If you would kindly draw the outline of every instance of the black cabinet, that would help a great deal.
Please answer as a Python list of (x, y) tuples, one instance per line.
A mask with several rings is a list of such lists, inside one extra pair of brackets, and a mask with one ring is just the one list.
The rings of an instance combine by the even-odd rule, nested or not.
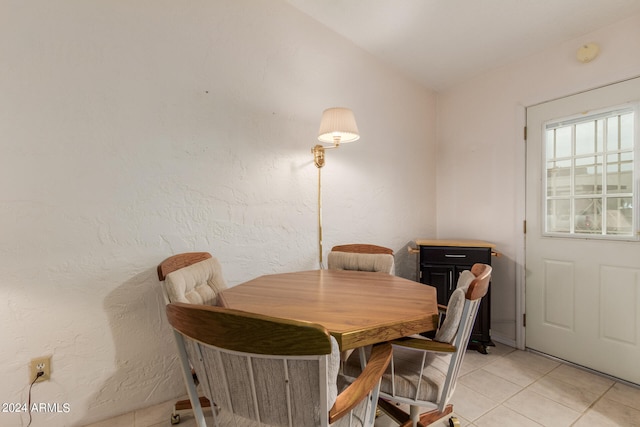
[[(426, 242), (416, 241), (420, 248), (420, 282), (436, 287), (438, 304), (446, 305), (452, 292), (456, 289), (457, 281), (461, 271), (470, 270), (473, 264), (480, 263), (491, 265), (492, 244), (481, 242), (470, 243), (469, 246), (457, 246), (462, 243), (455, 241), (432, 241)], [(486, 346), (493, 346), (490, 335), (490, 327), (491, 285), (487, 294), (481, 302), (472, 333), (470, 339), (470, 346), (477, 348), (481, 353), (486, 353)], [(471, 246), (475, 244), (483, 246)]]

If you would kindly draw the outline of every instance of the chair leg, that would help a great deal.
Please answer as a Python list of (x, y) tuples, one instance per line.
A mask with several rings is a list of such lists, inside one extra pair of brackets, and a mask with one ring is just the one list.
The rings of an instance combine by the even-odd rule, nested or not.
[[(174, 405), (173, 411), (171, 417), (171, 424), (175, 425), (180, 423), (180, 416), (177, 411), (191, 410), (192, 406), (190, 401), (190, 399), (183, 400), (177, 401)], [(205, 397), (201, 396), (199, 399), (201, 408), (211, 407), (210, 401)]]
[(420, 414), (419, 421), (420, 419), (419, 426), (427, 426), (448, 415), (453, 412), (453, 405), (449, 404), (445, 406), (443, 411), (434, 410)]
[[(175, 411), (176, 410), (185, 410), (192, 409), (191, 403), (189, 399), (185, 399), (187, 400), (181, 400), (176, 402), (174, 406)], [(209, 407), (211, 407), (210, 401), (205, 397), (201, 396), (199, 399), (202, 408)]]
[(410, 407), (410, 411), (411, 427), (418, 427), (418, 422), (419, 424), (420, 418), (419, 410), (418, 406), (412, 405)]
[[(449, 414), (453, 412), (453, 406), (450, 404), (446, 405), (443, 411), (433, 410), (418, 415), (418, 406), (411, 406), (411, 415), (406, 413), (397, 406), (387, 400), (380, 398), (378, 401), (378, 405), (385, 413), (402, 427), (425, 427), (433, 423)], [(413, 423), (415, 419), (416, 424)]]
[(398, 424), (402, 425), (410, 420), (409, 416), (397, 406), (390, 402), (382, 398), (378, 398), (378, 407)]

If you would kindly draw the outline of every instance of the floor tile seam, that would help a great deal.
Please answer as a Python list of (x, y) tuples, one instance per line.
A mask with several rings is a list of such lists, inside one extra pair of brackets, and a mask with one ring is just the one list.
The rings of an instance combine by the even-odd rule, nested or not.
[(478, 366), (471, 368), (467, 373), (466, 371), (465, 375), (469, 373), (474, 372), (480, 369), (482, 369), (493, 362), (490, 361), (485, 363), (480, 366)]
[[(564, 381), (560, 378), (550, 376), (553, 370), (547, 374), (539, 378), (527, 386), (527, 388), (532, 386), (542, 380), (548, 377), (552, 381), (558, 381), (573, 388), (581, 390), (586, 390), (587, 392), (591, 392), (596, 393), (590, 389), (586, 389), (582, 387), (576, 386), (576, 385), (566, 381)], [(616, 384), (614, 383), (608, 388), (600, 394), (595, 398), (594, 402), (598, 400)], [(537, 393), (533, 388), (531, 391), (541, 396), (541, 393)], [(592, 405), (589, 405), (583, 412), (584, 412)], [(569, 408), (575, 410), (577, 409), (571, 408)], [(563, 366), (562, 365), (557, 367)], [(561, 402), (556, 402), (559, 403)]]
[(638, 384), (624, 380), (619, 378), (611, 377), (611, 378), (614, 382), (619, 384), (625, 386), (632, 388), (636, 390), (640, 390), (640, 384)]
[(581, 418), (582, 418), (599, 402), (603, 399), (605, 394), (614, 387), (616, 383), (614, 382), (606, 391), (589, 405), (575, 421), (571, 424), (572, 426), (579, 422)]
[[(485, 371), (485, 372), (491, 375), (493, 375), (501, 379), (510, 383), (511, 384), (516, 386), (520, 388), (519, 392), (529, 386), (530, 384), (526, 386), (523, 386), (511, 380), (510, 379), (486, 370)], [(516, 394), (518, 393), (514, 393), (514, 395)]]
[[(597, 403), (604, 398), (605, 399), (611, 400), (621, 405), (634, 410), (640, 411), (640, 409), (627, 404), (616, 399), (611, 398), (611, 396), (607, 397), (607, 393), (613, 389), (617, 384), (623, 384), (618, 381), (614, 381), (611, 385), (598, 395), (598, 396), (582, 413), (586, 413), (590, 409)], [(552, 377), (552, 379), (557, 380), (563, 383), (578, 388), (582, 388), (576, 386), (576, 385), (558, 378)], [(534, 384), (540, 380), (535, 380), (530, 386)], [(530, 390), (539, 395), (541, 393), (536, 393), (535, 390)], [(602, 376), (603, 379), (608, 377)], [(592, 389), (588, 390), (593, 392)], [(589, 371), (583, 371), (589, 373)], [(598, 375), (597, 373), (592, 375)], [(545, 377), (539, 378), (541, 379)]]
[[(559, 362), (559, 365), (537, 380), (534, 383), (548, 376), (551, 380), (555, 380), (567, 385), (568, 385), (577, 389), (585, 389), (592, 392), (598, 393), (591, 388), (585, 387), (580, 386), (568, 381), (564, 380), (562, 376), (557, 377), (551, 375), (555, 370), (560, 368), (564, 366), (572, 367), (579, 370), (584, 373), (596, 376), (603, 379), (610, 379), (607, 377), (599, 374), (582, 368), (578, 366), (574, 366), (568, 363), (563, 362)], [(603, 392), (601, 392), (597, 399), (603, 396), (617, 383), (615, 380), (611, 380), (612, 384), (607, 387)]]
[(507, 362), (510, 367), (520, 370), (521, 369), (530, 372), (542, 375), (546, 375), (550, 372), (557, 368), (558, 366), (553, 367), (549, 371), (539, 370), (529, 366), (525, 364), (520, 361), (515, 361), (507, 357), (502, 357), (485, 365), (480, 368), (484, 368), (488, 366), (496, 363), (503, 359)]
[[(589, 406), (571, 425), (572, 426), (576, 425), (583, 417), (587, 416), (587, 415), (599, 401), (603, 399), (608, 400), (612, 400), (603, 396), (602, 397), (598, 399)], [(628, 405), (625, 405), (620, 402), (614, 401), (615, 402), (629, 408), (634, 409), (633, 407), (629, 407)], [(636, 410), (636, 411), (640, 412), (640, 411)]]
[(491, 401), (494, 405), (492, 406), (487, 410), (483, 412), (483, 413), (472, 419), (467, 417), (462, 417), (468, 420), (472, 423), (473, 423), (483, 416), (487, 414), (495, 409), (501, 405), (501, 403), (499, 403), (493, 400), (494, 399), (486, 398)]
[(474, 392), (478, 393), (483, 397), (497, 404), (497, 405), (501, 405), (522, 391), (524, 389), (522, 389), (511, 395), (503, 399), (495, 399), (495, 397), (486, 395), (486, 394), (477, 391), (472, 389)]
[(514, 412), (532, 422), (542, 427), (546, 427), (542, 424), (539, 422), (533, 419), (527, 415), (523, 413), (522, 413), (515, 408), (510, 407), (506, 405), (500, 405), (507, 409)]
[[(492, 398), (477, 392), (473, 389), (464, 384), (458, 384), (455, 386), (460, 386), (464, 387), (468, 389), (472, 392), (480, 395), (491, 402), (491, 407), (478, 416), (474, 418), (462, 415), (458, 413), (461, 417), (472, 423), (476, 420), (494, 409), (501, 404)], [(456, 399), (455, 398), (456, 394), (455, 391), (452, 396), (452, 400)], [(455, 403), (453, 409), (454, 414), (456, 412), (455, 407), (456, 409)], [(451, 400), (450, 403), (454, 403)]]
[(521, 369), (525, 369), (529, 371), (535, 372), (542, 375), (543, 376), (547, 375), (561, 365), (561, 362), (559, 365), (555, 366), (550, 369), (537, 369), (537, 368), (522, 362), (523, 361), (518, 361), (512, 364), (515, 368)]
[(488, 364), (493, 363), (491, 362), (488, 363), (478, 367), (475, 367), (469, 370), (464, 372), (463, 374), (459, 374), (457, 379), (457, 383), (461, 378), (463, 378), (469, 375), (485, 368)]
[(543, 394), (538, 392), (534, 389), (530, 389), (528, 388), (530, 387), (544, 377), (541, 377), (541, 378), (535, 381), (525, 388), (525, 389), (529, 389), (528, 392), (529, 391), (536, 394), (537, 395), (552, 401), (570, 410), (580, 414), (581, 415), (577, 418), (579, 419), (596, 401), (600, 400), (601, 396), (599, 397), (593, 402), (583, 410), (581, 411), (571, 407), (561, 402), (559, 402)]
[(493, 396), (490, 396), (481, 391), (476, 390), (468, 385), (461, 382), (461, 386), (462, 385), (483, 396), (499, 404), (501, 404), (505, 402), (512, 397), (519, 393), (526, 388), (520, 385), (500, 376), (488, 371), (485, 371), (486, 374), (492, 375), (499, 379), (503, 380), (519, 388), (519, 390), (510, 395), (503, 399), (497, 399)]
[[(535, 376), (537, 377), (534, 379), (526, 378), (529, 382), (525, 385), (520, 384), (511, 380), (509, 376), (505, 375), (503, 375), (489, 371), (486, 372), (488, 372), (499, 377), (500, 378), (512, 383), (519, 387), (523, 389), (529, 386), (535, 382), (539, 377)], [(524, 368), (529, 373), (534, 373), (539, 374), (536, 371)]]
[[(590, 391), (594, 393), (598, 393), (599, 397), (605, 393), (610, 389), (608, 388), (604, 389), (604, 391), (600, 392), (596, 391), (592, 388), (590, 388), (587, 386), (581, 386), (566, 380), (564, 378), (555, 376), (549, 376), (550, 373), (544, 376), (547, 377), (548, 375), (550, 380), (557, 381), (563, 384), (582, 390), (586, 390)], [(611, 385), (607, 387), (610, 387), (614, 384)], [(543, 376), (541, 379), (544, 378)]]
[[(606, 376), (577, 365), (573, 365), (569, 363), (560, 362), (560, 364), (546, 375), (550, 375), (554, 371), (564, 366), (572, 367), (578, 370), (583, 373), (593, 375), (599, 378), (612, 381), (612, 384), (601, 393), (598, 399), (610, 390), (618, 381), (613, 380)], [(565, 380), (562, 376), (557, 377), (551, 377), (552, 379), (577, 388), (581, 389), (585, 388)], [(593, 391), (593, 389), (589, 389), (587, 390)]]
[[(570, 425), (575, 424), (586, 412), (590, 406), (583, 411), (580, 411), (570, 407), (559, 402), (533, 390), (527, 390), (533, 393), (559, 405), (569, 410), (578, 414), (578, 416)], [(519, 411), (519, 407), (511, 407), (506, 405), (504, 406), (513, 411), (542, 426), (545, 427), (545, 425), (531, 418), (525, 414)], [(528, 386), (516, 394), (516, 395), (521, 393), (528, 389)], [(531, 385), (535, 383), (534, 381)]]
[(559, 378), (554, 377), (550, 377), (551, 380), (555, 380), (561, 382), (561, 383), (572, 387), (577, 389), (581, 391), (585, 391), (589, 393), (593, 393), (597, 395), (594, 401), (596, 401), (603, 397), (610, 389), (611, 388), (608, 388), (601, 392), (596, 391), (590, 388), (585, 387), (581, 387), (566, 381), (564, 381)]
[(146, 426), (138, 425), (138, 418), (140, 414), (138, 414), (138, 411), (140, 410), (137, 410), (133, 412), (133, 422), (132, 427), (148, 427), (150, 426)]
[[(484, 355), (488, 360), (480, 366), (473, 369), (474, 370), (481, 369), (489, 364), (493, 363), (499, 360), (504, 358), (504, 355), (496, 355), (486, 354), (488, 355)], [(463, 364), (465, 359), (466, 361), (466, 356), (464, 360), (463, 358)], [(491, 359), (495, 359), (496, 360), (491, 360)]]
[[(461, 378), (479, 370), (482, 369), (490, 363), (492, 363), (493, 362), (488, 362), (484, 364), (483, 364), (480, 366), (474, 367), (470, 369), (462, 375), (459, 375), (459, 378)], [(461, 365), (461, 369), (464, 365), (464, 358), (463, 361)]]
[(599, 400), (603, 399), (611, 401), (626, 407), (632, 409), (633, 411), (640, 412), (640, 408), (634, 407), (627, 404), (616, 399), (614, 399), (609, 396), (603, 395)]
[(615, 385), (615, 383), (620, 383), (618, 384), (629, 386), (636, 389), (640, 389), (640, 384), (633, 383), (625, 380), (591, 368), (575, 363), (535, 350), (531, 349), (527, 349), (526, 351), (540, 356), (547, 359), (558, 362), (560, 365), (557, 367), (564, 365), (575, 368), (584, 372), (592, 374), (605, 379), (613, 381)]

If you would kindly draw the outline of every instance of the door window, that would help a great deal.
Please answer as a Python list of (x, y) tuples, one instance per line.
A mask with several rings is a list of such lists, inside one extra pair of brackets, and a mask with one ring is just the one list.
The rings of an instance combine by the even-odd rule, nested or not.
[(635, 149), (637, 110), (633, 107), (625, 107), (585, 116), (556, 120), (545, 124), (544, 158), (545, 162), (544, 186), (546, 219), (544, 234), (549, 235), (574, 237), (637, 238), (637, 215), (635, 211)]

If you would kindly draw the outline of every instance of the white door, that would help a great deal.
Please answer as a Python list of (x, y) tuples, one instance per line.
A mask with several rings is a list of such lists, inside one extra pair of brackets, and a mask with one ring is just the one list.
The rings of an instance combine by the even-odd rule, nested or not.
[(638, 78), (624, 82), (528, 108), (527, 113), (526, 242), (526, 347), (635, 383), (640, 385), (640, 258), (638, 190), (640, 175), (638, 150), (640, 82)]

